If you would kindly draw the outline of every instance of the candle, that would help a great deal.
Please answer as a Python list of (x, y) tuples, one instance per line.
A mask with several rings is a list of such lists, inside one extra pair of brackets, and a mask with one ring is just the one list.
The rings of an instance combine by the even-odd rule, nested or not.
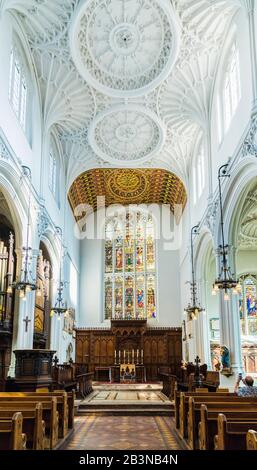
[(138, 364), (139, 356), (139, 350), (137, 348), (137, 362)]
[(125, 349), (124, 351), (124, 364), (125, 362)]

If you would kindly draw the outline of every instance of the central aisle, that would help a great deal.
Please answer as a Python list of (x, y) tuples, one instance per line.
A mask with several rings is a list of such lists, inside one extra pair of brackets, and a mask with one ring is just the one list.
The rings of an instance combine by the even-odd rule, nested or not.
[(174, 431), (174, 421), (172, 417), (160, 416), (98, 416), (90, 415), (75, 418), (75, 431), (71, 439), (63, 450), (159, 450), (178, 450), (182, 449)]
[(176, 433), (174, 419), (174, 405), (161, 391), (162, 383), (150, 384), (106, 384), (94, 383), (92, 393), (84, 400), (77, 401), (76, 406), (75, 428), (74, 433), (63, 449), (68, 450), (177, 450), (181, 449), (181, 442)]

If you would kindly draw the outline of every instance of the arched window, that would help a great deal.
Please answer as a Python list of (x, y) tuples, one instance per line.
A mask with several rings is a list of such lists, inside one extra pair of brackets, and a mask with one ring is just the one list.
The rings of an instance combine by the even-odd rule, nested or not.
[(198, 146), (198, 150), (194, 161), (193, 168), (193, 200), (194, 204), (196, 204), (198, 199), (200, 198), (203, 192), (205, 185), (205, 152), (204, 141), (202, 137)]
[(218, 136), (220, 143), (222, 139), (224, 134), (228, 129), (234, 116), (240, 100), (241, 98), (240, 67), (239, 58), (239, 53), (237, 45), (234, 39), (230, 48), (229, 53), (225, 61), (225, 65), (224, 69), (225, 73), (221, 82), (221, 90), (218, 97), (217, 108)]
[(50, 140), (49, 159), (49, 173), (48, 180), (49, 188), (52, 194), (58, 205), (59, 207), (59, 183), (60, 163), (58, 151), (56, 143), (53, 137), (52, 136)]
[(11, 50), (10, 64), (9, 85), (9, 100), (19, 122), (22, 128), (25, 133), (27, 132), (27, 115), (29, 99), (29, 86), (28, 69), (24, 55), (19, 47), (14, 43)]
[(126, 212), (125, 220), (118, 216), (108, 219), (105, 232), (105, 297), (104, 305), (105, 313), (105, 319), (117, 318), (130, 319), (148, 318), (149, 319), (156, 318), (157, 314), (156, 295), (156, 249), (154, 223), (151, 215), (140, 212)]

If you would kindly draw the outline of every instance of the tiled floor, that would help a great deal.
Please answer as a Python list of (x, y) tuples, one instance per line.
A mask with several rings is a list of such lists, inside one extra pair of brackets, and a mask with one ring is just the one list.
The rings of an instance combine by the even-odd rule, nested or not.
[(146, 416), (97, 416), (92, 415), (88, 416), (78, 417), (75, 420), (75, 431), (71, 439), (64, 450), (154, 450), (179, 450), (180, 448), (174, 432), (174, 423), (172, 417)]

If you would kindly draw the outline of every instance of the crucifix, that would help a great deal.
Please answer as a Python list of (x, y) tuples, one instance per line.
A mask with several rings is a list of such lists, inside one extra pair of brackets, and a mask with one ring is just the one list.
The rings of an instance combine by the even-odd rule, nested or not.
[(28, 325), (31, 321), (27, 315), (25, 319), (22, 320), (26, 323), (25, 329), (25, 332), (28, 332)]

